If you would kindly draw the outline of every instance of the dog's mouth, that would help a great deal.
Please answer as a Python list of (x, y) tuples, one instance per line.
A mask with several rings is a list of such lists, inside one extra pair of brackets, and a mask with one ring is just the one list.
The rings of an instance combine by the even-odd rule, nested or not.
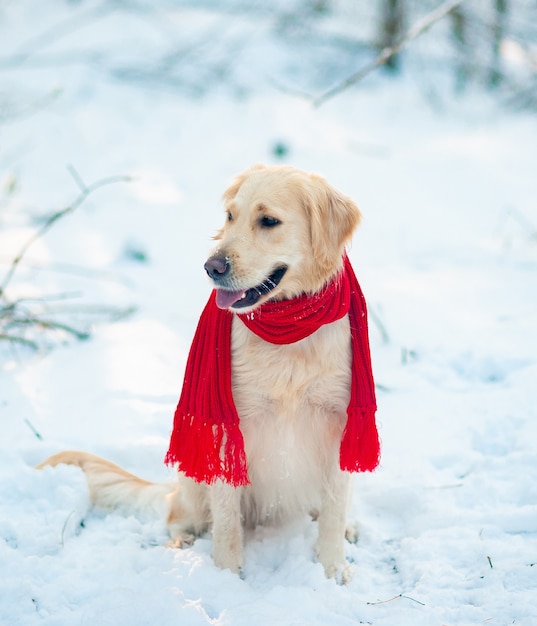
[(216, 295), (216, 303), (219, 308), (224, 309), (232, 308), (235, 309), (240, 309), (254, 306), (261, 298), (271, 292), (280, 282), (288, 269), (287, 266), (280, 266), (270, 276), (257, 286), (244, 290), (236, 290), (234, 291), (221, 288), (217, 288)]

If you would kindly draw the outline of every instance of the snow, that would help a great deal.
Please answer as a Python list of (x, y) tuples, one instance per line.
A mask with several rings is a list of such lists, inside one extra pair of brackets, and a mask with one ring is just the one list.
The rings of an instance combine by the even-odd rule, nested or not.
[[(9, 286), (9, 297), (71, 295), (48, 304), (53, 311), (66, 306), (136, 307), (136, 313), (116, 322), (92, 323), (92, 338), (82, 342), (51, 334), (43, 343), (66, 343), (35, 353), (23, 346), (0, 343), (0, 625), (79, 624), (270, 626), (274, 624), (409, 626), (537, 624), (537, 331), (537, 233), (536, 119), (507, 111), (479, 92), (454, 100), (438, 78), (443, 110), (431, 106), (416, 70), (395, 81), (376, 75), (319, 108), (273, 85), (294, 81), (292, 47), (275, 36), (270, 13), (256, 12), (239, 20), (215, 7), (197, 10), (163, 2), (157, 6), (63, 2), (3, 2), (0, 23), (0, 281), (14, 255), (37, 227), (35, 219), (74, 202), (81, 191), (66, 166), (73, 166), (86, 185), (110, 176), (127, 175), (133, 180), (101, 187), (32, 246)], [(349, 253), (371, 308), (371, 343), (377, 383), (383, 454), (380, 470), (356, 477), (350, 519), (359, 525), (359, 542), (345, 546), (355, 574), (346, 587), (327, 579), (313, 557), (316, 522), (301, 518), (279, 528), (258, 528), (248, 536), (243, 579), (212, 565), (210, 535), (181, 551), (166, 547), (165, 521), (106, 514), (90, 509), (84, 476), (75, 467), (35, 470), (32, 466), (60, 449), (77, 448), (99, 454), (150, 480), (167, 481), (173, 475), (163, 462), (189, 344), (210, 288), (202, 268), (213, 235), (223, 220), (219, 197), (232, 176), (255, 162), (283, 162), (319, 172), (360, 204), (365, 219)], [(190, 54), (182, 88), (169, 80), (147, 80), (147, 73), (174, 43)], [(228, 37), (219, 37), (199, 76), (193, 61), (203, 56), (202, 35), (221, 31)], [(230, 50), (238, 51), (233, 69), (211, 87), (219, 57), (229, 61)], [(272, 152), (278, 142), (290, 148), (283, 161)], [(88, 318), (78, 311), (72, 318), (83, 325)]]

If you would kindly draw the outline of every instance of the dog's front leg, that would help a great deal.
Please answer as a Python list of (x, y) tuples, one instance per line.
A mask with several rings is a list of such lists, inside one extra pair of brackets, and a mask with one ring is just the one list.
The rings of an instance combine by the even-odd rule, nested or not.
[(346, 583), (350, 580), (350, 568), (345, 559), (344, 550), (344, 540), (345, 536), (350, 484), (350, 476), (347, 472), (343, 472), (338, 469), (328, 481), (323, 491), (321, 508), (318, 519), (318, 539), (316, 545), (316, 551), (319, 561), (323, 566), (327, 577), (341, 577), (341, 582)]
[(216, 565), (223, 569), (228, 569), (239, 574), (243, 564), (243, 530), (241, 514), (241, 494), (242, 490), (220, 481), (210, 486), (211, 509), (213, 524), (213, 559)]

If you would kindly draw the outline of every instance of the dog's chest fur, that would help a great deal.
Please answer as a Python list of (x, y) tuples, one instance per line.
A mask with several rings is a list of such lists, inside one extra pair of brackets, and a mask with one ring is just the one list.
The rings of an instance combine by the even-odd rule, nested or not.
[(265, 342), (255, 335), (237, 318), (233, 319), (232, 338), (232, 378), (234, 399), (239, 415), (248, 460), (251, 485), (244, 492), (243, 508), (247, 523), (254, 524), (279, 518), (296, 512), (315, 509), (319, 504), (322, 489), (327, 487), (334, 472), (339, 472), (339, 447), (345, 422), (350, 390), (351, 347), (348, 317), (322, 327), (308, 338), (290, 345), (276, 345)]

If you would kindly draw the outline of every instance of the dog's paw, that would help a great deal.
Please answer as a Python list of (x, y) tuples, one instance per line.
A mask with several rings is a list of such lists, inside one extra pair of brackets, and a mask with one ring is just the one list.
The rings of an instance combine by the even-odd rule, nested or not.
[(327, 578), (334, 578), (340, 584), (346, 584), (351, 581), (352, 576), (351, 565), (346, 561), (343, 549), (343, 541), (338, 549), (334, 549), (334, 545), (330, 543), (318, 541), (315, 550), (318, 562), (322, 564)]
[(171, 539), (166, 543), (166, 547), (180, 549), (188, 546), (192, 546), (195, 540), (195, 535), (186, 533), (175, 537)]
[(336, 582), (340, 585), (345, 585), (351, 582), (352, 578), (352, 565), (346, 561), (344, 564), (338, 564), (324, 565), (325, 574), (327, 578), (334, 578)]
[(243, 554), (242, 537), (240, 533), (233, 534), (231, 533), (217, 533), (213, 532), (213, 547), (212, 554), (215, 565), (221, 569), (228, 569), (235, 573), (240, 574), (243, 564)]
[(336, 574), (336, 578), (337, 582), (341, 585), (345, 585), (349, 584), (352, 580), (353, 576), (353, 567), (350, 563), (346, 563), (344, 567)]
[(243, 564), (241, 555), (239, 555), (230, 551), (213, 550), (213, 560), (216, 566), (222, 569), (228, 569), (234, 573), (241, 574)]

